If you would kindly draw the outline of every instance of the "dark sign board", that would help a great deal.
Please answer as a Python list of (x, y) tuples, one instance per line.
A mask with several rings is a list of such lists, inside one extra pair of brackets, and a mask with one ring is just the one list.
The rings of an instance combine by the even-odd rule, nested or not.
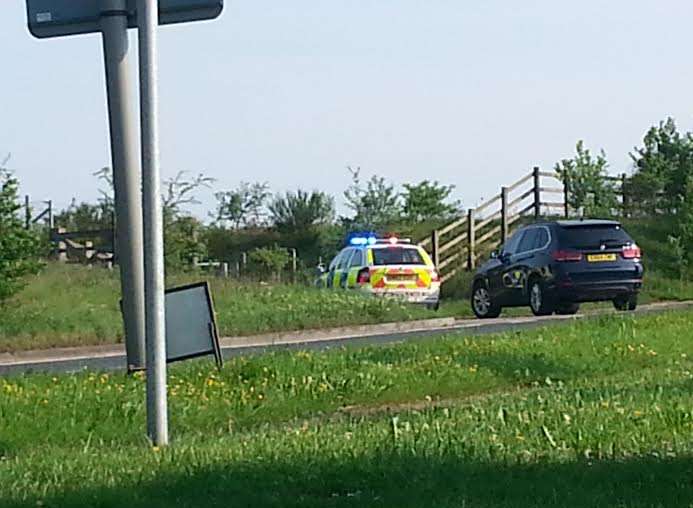
[[(221, 368), (223, 362), (220, 348), (216, 318), (210, 289), (207, 281), (165, 290), (166, 359), (169, 363), (213, 354), (217, 364)], [(144, 370), (146, 365), (128, 365), (128, 371)]]
[[(88, 33), (99, 32), (103, 5), (102, 0), (27, 0), (27, 13), (29, 30), (36, 38), (46, 38)], [(168, 24), (211, 19), (218, 17), (223, 10), (223, 0), (159, 0), (159, 24)], [(127, 8), (128, 24), (130, 28), (137, 28), (137, 0), (127, 0)]]
[(166, 357), (168, 362), (176, 361), (206, 355), (214, 355), (218, 365), (221, 366), (222, 360), (215, 313), (210, 289), (207, 281), (165, 290)]

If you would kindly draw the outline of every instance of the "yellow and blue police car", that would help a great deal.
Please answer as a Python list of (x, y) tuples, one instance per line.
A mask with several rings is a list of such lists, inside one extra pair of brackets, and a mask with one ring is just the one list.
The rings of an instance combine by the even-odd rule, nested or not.
[(357, 290), (378, 296), (393, 297), (412, 303), (423, 304), (430, 308), (437, 309), (439, 305), (440, 293), (440, 278), (429, 255), (422, 247), (413, 244), (408, 240), (395, 237), (379, 238), (372, 236), (352, 236), (347, 244), (329, 264), (327, 268), (320, 266), (317, 287)]

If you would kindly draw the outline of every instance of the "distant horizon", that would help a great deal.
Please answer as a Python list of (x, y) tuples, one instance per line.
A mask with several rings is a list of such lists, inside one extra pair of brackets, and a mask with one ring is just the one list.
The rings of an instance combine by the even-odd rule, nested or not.
[[(431, 179), (456, 188), (453, 198), (470, 208), (537, 166), (550, 171), (559, 160), (572, 157), (579, 139), (595, 154), (604, 148), (612, 175), (632, 171), (629, 155), (652, 126), (672, 116), (682, 132), (693, 128), (690, 92), (693, 87), (693, 69), (683, 64), (693, 40), (687, 21), (693, 17), (693, 5), (683, 1), (585, 2), (578, 8), (544, 0), (533, 0), (519, 8), (498, 0), (462, 6), (452, 0), (437, 0), (423, 7), (414, 0), (355, 1), (331, 3), (303, 0), (288, 5), (228, 1), (219, 20), (161, 28), (162, 165), (165, 178), (183, 170), (217, 178), (214, 190), (199, 194), (202, 204), (189, 211), (206, 222), (214, 206), (213, 192), (233, 189), (242, 181), (268, 181), (273, 193), (303, 189), (324, 191), (336, 197), (338, 213), (345, 214), (341, 192), (349, 185), (347, 166), (361, 166), (365, 179), (377, 173), (397, 185)], [(0, 13), (0, 44), (13, 49), (4, 62), (5, 77), (0, 84), (0, 157), (13, 153), (8, 166), (16, 171), (23, 192), (37, 202), (52, 198), (57, 210), (67, 207), (72, 199), (95, 203), (100, 186), (92, 173), (110, 163), (100, 37), (91, 35), (39, 41), (29, 36), (23, 2), (7, 2)], [(134, 68), (137, 38), (131, 33)]]

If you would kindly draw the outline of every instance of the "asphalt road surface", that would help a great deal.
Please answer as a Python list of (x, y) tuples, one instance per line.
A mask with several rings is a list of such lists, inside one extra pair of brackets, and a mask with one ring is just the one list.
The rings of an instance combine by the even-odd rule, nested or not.
[[(261, 354), (268, 351), (287, 350), (322, 350), (338, 347), (355, 347), (369, 345), (381, 345), (414, 340), (425, 340), (453, 333), (458, 336), (476, 336), (501, 332), (524, 330), (545, 326), (552, 326), (577, 319), (591, 318), (609, 313), (604, 310), (575, 316), (563, 316), (502, 318), (486, 320), (465, 319), (457, 321), (454, 325), (424, 330), (389, 333), (373, 334), (340, 338), (321, 339), (307, 341), (298, 339), (294, 342), (285, 342), (273, 345), (241, 345), (222, 347), (223, 358)], [(54, 373), (59, 372), (73, 372), (85, 369), (94, 370), (126, 370), (126, 359), (124, 354), (111, 354), (106, 356), (96, 353), (88, 357), (74, 358), (59, 358), (49, 361), (31, 361), (0, 363), (0, 376), (8, 376), (36, 372)], [(693, 306), (693, 302), (678, 302), (643, 305), (635, 312), (639, 314), (665, 311), (680, 308), (689, 308)], [(211, 357), (191, 361), (212, 361)]]

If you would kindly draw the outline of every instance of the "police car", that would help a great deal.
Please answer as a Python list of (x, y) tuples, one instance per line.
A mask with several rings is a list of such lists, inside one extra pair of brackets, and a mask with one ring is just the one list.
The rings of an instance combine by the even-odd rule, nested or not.
[(423, 304), (432, 309), (438, 309), (440, 294), (440, 279), (431, 258), (423, 248), (413, 244), (408, 240), (395, 237), (379, 238), (372, 236), (354, 236), (349, 239), (348, 245), (340, 251), (327, 267), (318, 266), (319, 276), (316, 282), (317, 287), (351, 289), (379, 296), (395, 297), (410, 303)]

